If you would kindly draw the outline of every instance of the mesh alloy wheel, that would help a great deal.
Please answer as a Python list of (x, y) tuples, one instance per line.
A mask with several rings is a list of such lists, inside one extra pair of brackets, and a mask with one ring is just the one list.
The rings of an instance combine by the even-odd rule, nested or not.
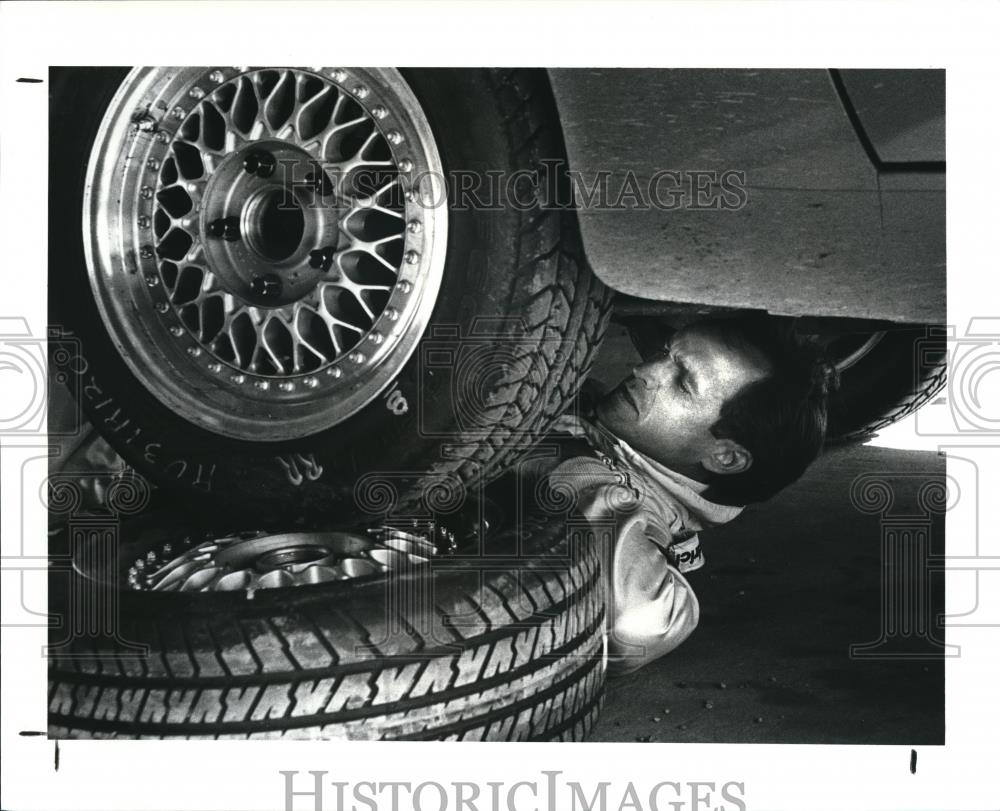
[(337, 424), (370, 403), (393, 379), (412, 354), (430, 318), (443, 273), (448, 207), (436, 204), (432, 178), (442, 177), (441, 162), (426, 120), (410, 89), (395, 70), (203, 68), (140, 68), (129, 73), (103, 118), (90, 158), (83, 211), (89, 237), (84, 245), (91, 285), (106, 326), (133, 372), (150, 391), (184, 419), (234, 439), (275, 441), (307, 436)]
[(406, 574), (437, 556), (453, 554), (458, 545), (454, 532), (433, 523), (425, 526), (406, 528), (383, 526), (363, 531), (325, 531), (272, 533), (253, 531), (228, 534), (210, 534), (199, 541), (188, 534), (178, 539), (161, 543), (133, 560), (125, 572), (126, 560), (120, 561), (119, 571), (111, 573), (111, 580), (120, 584), (123, 578), (129, 589), (136, 591), (170, 592), (253, 591), (264, 589), (313, 585), (388, 574)]

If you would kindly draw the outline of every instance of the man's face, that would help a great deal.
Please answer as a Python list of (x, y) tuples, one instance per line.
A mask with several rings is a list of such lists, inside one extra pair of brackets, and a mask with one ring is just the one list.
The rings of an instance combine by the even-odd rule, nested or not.
[[(722, 406), (745, 385), (764, 377), (768, 371), (765, 364), (725, 345), (717, 336), (695, 324), (676, 332), (664, 352), (635, 367), (632, 374), (598, 402), (597, 412), (600, 423), (637, 450), (677, 471), (703, 479), (706, 471), (736, 473), (748, 466), (749, 458), (740, 466), (739, 452), (747, 453), (730, 440), (718, 440), (711, 434), (710, 428), (718, 419)], [(734, 464), (740, 469), (719, 469)]]

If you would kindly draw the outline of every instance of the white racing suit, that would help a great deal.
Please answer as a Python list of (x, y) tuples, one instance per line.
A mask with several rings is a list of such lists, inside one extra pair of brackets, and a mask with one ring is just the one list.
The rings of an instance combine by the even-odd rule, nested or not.
[(697, 532), (733, 520), (744, 508), (712, 503), (700, 495), (709, 486), (681, 475), (638, 452), (598, 424), (567, 415), (559, 420), (554, 429), (586, 440), (595, 453), (591, 456), (575, 456), (560, 463), (548, 473), (549, 486), (567, 492), (571, 487), (578, 509), (593, 526), (611, 527), (611, 544), (604, 557), (608, 591), (607, 617), (609, 674), (626, 674), (673, 650), (691, 634), (699, 620), (699, 604), (693, 589), (682, 573), (700, 568), (705, 562)]

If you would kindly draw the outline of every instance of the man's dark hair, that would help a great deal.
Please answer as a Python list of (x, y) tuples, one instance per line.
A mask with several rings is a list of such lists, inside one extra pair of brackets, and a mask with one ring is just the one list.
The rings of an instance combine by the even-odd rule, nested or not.
[(719, 419), (710, 429), (715, 438), (729, 438), (746, 448), (752, 456), (752, 465), (746, 472), (712, 476), (706, 497), (719, 503), (739, 505), (766, 500), (799, 478), (821, 452), (826, 436), (828, 394), (838, 386), (838, 373), (817, 344), (798, 335), (792, 322), (765, 316), (743, 316), (735, 318), (700, 321), (692, 326), (709, 331), (731, 349), (741, 352), (770, 368), (768, 376), (744, 386), (721, 407)]

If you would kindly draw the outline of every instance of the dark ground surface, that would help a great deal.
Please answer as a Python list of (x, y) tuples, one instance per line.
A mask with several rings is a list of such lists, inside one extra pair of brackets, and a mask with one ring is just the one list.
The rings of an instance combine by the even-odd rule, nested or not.
[[(827, 452), (798, 482), (766, 504), (750, 507), (734, 522), (701, 534), (707, 564), (688, 576), (700, 599), (702, 621), (691, 637), (674, 652), (623, 678), (609, 681), (604, 711), (589, 741), (751, 742), (926, 745), (944, 743), (944, 659), (914, 660), (851, 657), (850, 646), (879, 640), (881, 632), (882, 571), (881, 553), (882, 517), (857, 510), (850, 502), (851, 484), (863, 473), (880, 473), (898, 493), (892, 514), (925, 515), (913, 497), (921, 484), (943, 477), (946, 459), (933, 453), (858, 446)], [(931, 513), (930, 538), (933, 548), (943, 547), (944, 516)], [(934, 576), (930, 611), (944, 610), (940, 576)], [(930, 650), (920, 638), (908, 642), (909, 649)]]

